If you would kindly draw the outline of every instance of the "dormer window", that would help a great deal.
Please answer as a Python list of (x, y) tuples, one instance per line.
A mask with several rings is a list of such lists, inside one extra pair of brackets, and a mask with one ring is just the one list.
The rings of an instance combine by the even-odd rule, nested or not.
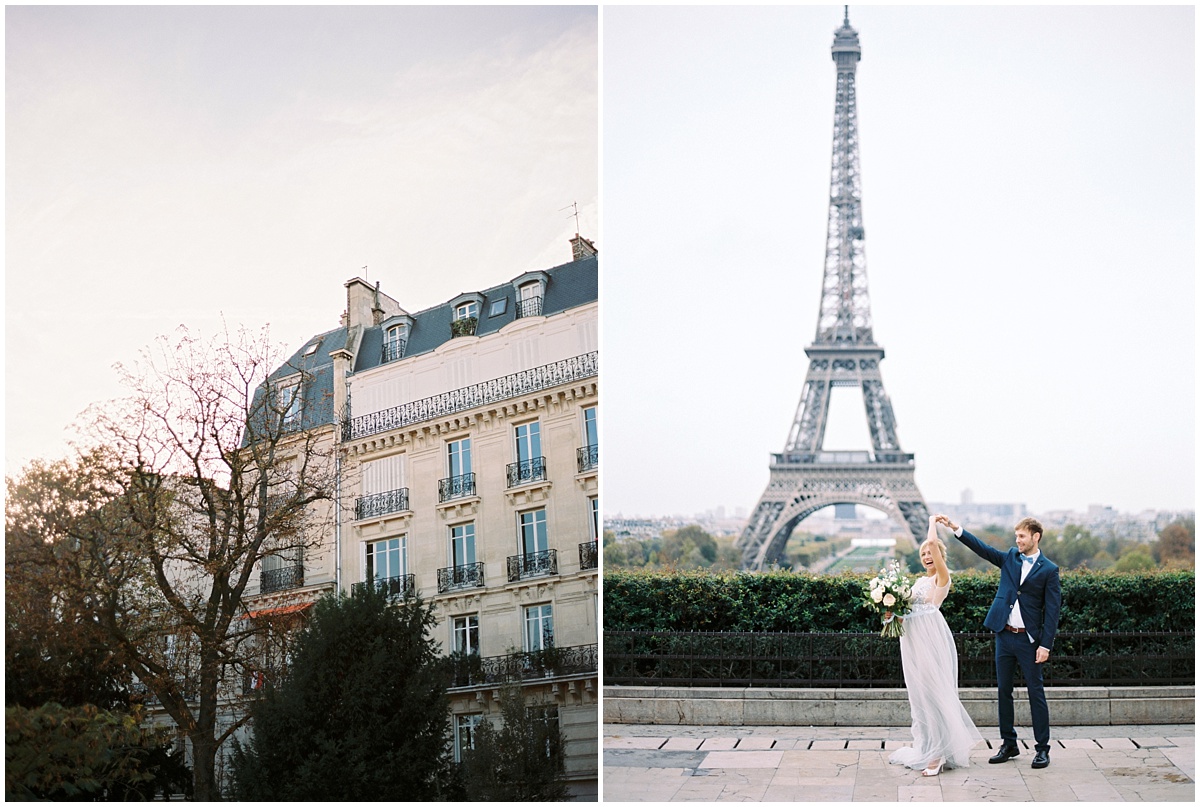
[(455, 310), (455, 321), (464, 320), (470, 318), (478, 319), (478, 312), (479, 308), (477, 302), (473, 300), (458, 305)]
[(516, 318), (543, 316), (543, 302), (549, 275), (541, 271), (528, 272), (511, 282), (516, 291)]
[(457, 337), (475, 335), (481, 310), (485, 299), (483, 295), (477, 292), (469, 292), (461, 295), (450, 302), (452, 317), (450, 324), (452, 338)]
[(291, 429), (299, 427), (302, 409), (302, 399), (299, 379), (279, 385), (277, 393), (278, 397), (277, 404), (283, 429)]
[(408, 338), (408, 326), (405, 322), (386, 328), (382, 351), (381, 363), (385, 363), (399, 359), (403, 357)]

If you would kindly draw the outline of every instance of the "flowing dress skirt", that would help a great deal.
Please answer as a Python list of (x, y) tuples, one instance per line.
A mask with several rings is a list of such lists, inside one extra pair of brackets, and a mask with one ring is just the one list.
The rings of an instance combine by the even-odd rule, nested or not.
[(904, 622), (904, 633), (900, 638), (903, 673), (910, 703), (914, 744), (898, 749), (888, 759), (892, 763), (919, 769), (938, 759), (944, 759), (947, 767), (968, 767), (970, 749), (983, 739), (958, 697), (958, 658), (952, 635), (938, 607), (927, 604), (916, 606)]

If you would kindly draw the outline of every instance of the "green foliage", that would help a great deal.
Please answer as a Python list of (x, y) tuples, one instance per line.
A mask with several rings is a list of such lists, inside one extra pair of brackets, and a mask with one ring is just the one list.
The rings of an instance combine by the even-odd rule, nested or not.
[[(613, 571), (604, 575), (604, 627), (606, 631), (731, 631), (864, 632), (879, 630), (878, 620), (862, 602), (862, 590), (869, 575), (816, 576), (806, 573), (662, 573)], [(1194, 571), (1153, 571), (1141, 573), (1093, 572), (1087, 570), (1062, 574), (1063, 603), (1059, 631), (1189, 631), (1194, 629)], [(956, 573), (942, 610), (953, 633), (982, 631), (984, 619), (998, 586), (999, 571)]]
[(141, 713), (136, 710), (128, 715), (102, 710), (90, 705), (67, 708), (54, 702), (34, 709), (6, 707), (5, 800), (145, 800), (176, 791), (185, 792), (190, 780), (190, 772), (180, 759), (171, 754), (163, 737), (140, 731)]
[(674, 570), (699, 569), (724, 570), (736, 568), (740, 563), (740, 553), (732, 547), (732, 537), (715, 537), (694, 523), (675, 530), (668, 530), (659, 538), (617, 540), (611, 532), (606, 532), (604, 538), (604, 564), (606, 568), (651, 569), (667, 568)]
[(558, 725), (556, 707), (526, 703), (519, 685), (508, 684), (500, 692), (502, 724), (498, 729), (487, 718), (475, 729), (473, 748), (464, 749), (460, 771), (467, 801), (562, 801), (566, 799), (564, 740)]
[(448, 750), (448, 663), (428, 635), (436, 622), (431, 607), (418, 599), (389, 607), (385, 594), (370, 586), (358, 587), (351, 596), (327, 596), (317, 603), (310, 621), (297, 638), (292, 666), (278, 687), (268, 687), (264, 699), (253, 706), (253, 733), (248, 747), (236, 746), (233, 754), (234, 794), (239, 799), (305, 801), (380, 800), (418, 801), (445, 798), (452, 771)]

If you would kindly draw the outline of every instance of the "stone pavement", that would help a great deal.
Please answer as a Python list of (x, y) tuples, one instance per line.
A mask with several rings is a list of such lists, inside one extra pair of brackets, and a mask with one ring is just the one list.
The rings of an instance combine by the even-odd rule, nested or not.
[(1053, 727), (1049, 768), (1032, 770), (1032, 737), (1028, 728), (1019, 727), (1022, 756), (997, 766), (987, 762), (999, 740), (995, 727), (981, 729), (987, 740), (974, 748), (969, 768), (946, 770), (938, 777), (924, 777), (917, 771), (887, 763), (889, 752), (912, 741), (909, 728), (811, 727), (718, 727), (608, 724), (604, 725), (602, 795), (603, 802), (668, 801), (874, 801), (897, 802), (926, 801), (1075, 802), (1114, 801), (1195, 801), (1195, 725)]

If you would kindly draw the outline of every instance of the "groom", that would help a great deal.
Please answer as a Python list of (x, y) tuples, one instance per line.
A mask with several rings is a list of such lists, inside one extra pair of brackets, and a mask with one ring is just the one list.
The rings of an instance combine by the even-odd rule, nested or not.
[(1002, 744), (997, 753), (989, 759), (989, 763), (1001, 763), (1019, 755), (1014, 724), (1013, 679), (1016, 666), (1020, 665), (1027, 687), (1035, 739), (1035, 753), (1032, 768), (1045, 768), (1049, 763), (1049, 713), (1042, 680), (1042, 664), (1049, 658), (1058, 624), (1061, 601), (1059, 568), (1039, 551), (1043, 526), (1033, 518), (1022, 519), (1015, 527), (1016, 547), (1003, 552), (988, 545), (943, 515), (936, 515), (935, 520), (954, 532), (959, 541), (981, 557), (1001, 568), (999, 588), (984, 622), (984, 626), (996, 633), (995, 655), (998, 685), (998, 711)]

